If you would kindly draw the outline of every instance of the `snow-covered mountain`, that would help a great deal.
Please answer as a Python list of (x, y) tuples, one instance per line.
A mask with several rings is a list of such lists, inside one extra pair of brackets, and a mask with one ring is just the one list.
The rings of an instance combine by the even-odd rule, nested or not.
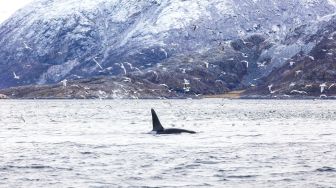
[[(275, 69), (284, 65), (289, 59), (300, 52), (308, 54), (323, 37), (312, 39), (307, 36), (312, 36), (318, 32), (319, 27), (330, 20), (336, 11), (335, 1), (326, 0), (161, 0), (36, 0), (16, 13), (0, 26), (0, 88), (23, 85), (57, 83), (64, 79), (68, 80), (101, 76), (135, 77), (145, 79), (157, 84), (165, 84), (175, 90), (183, 89), (185, 82), (189, 82), (195, 93), (214, 93), (243, 88), (250, 85), (258, 84), (258, 79), (268, 76)], [(219, 87), (212, 91), (209, 87)]]
[(301, 41), (313, 43), (313, 49), (308, 53), (301, 52), (287, 60), (286, 64), (272, 71), (267, 77), (263, 78), (263, 82), (258, 87), (249, 89), (247, 93), (257, 96), (286, 98), (293, 97), (309, 97), (332, 98), (336, 98), (336, 15), (330, 15), (329, 17), (325, 17), (321, 23), (310, 26), (302, 26), (300, 32), (302, 36), (300, 38), (296, 32), (288, 36), (288, 40), (298, 41), (298, 39)]

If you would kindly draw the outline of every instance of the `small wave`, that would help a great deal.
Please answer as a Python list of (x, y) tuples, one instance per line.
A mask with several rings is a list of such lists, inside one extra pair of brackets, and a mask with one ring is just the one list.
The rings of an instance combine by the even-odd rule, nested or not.
[(9, 165), (5, 167), (2, 168), (7, 169), (51, 169), (54, 167), (42, 165), (35, 165), (25, 166), (21, 166)]
[(94, 146), (93, 149), (105, 149), (111, 147), (107, 145), (97, 145), (99, 146)]
[(140, 181), (144, 179), (140, 177), (130, 177), (127, 179), (131, 180), (135, 180)]
[(227, 178), (234, 179), (248, 179), (257, 177), (257, 175), (230, 175), (232, 176), (227, 176)]
[(17, 127), (13, 127), (11, 128), (7, 128), (7, 130), (20, 130), (22, 128)]
[(39, 169), (37, 170), (46, 169), (62, 170), (66, 170), (70, 171), (74, 169), (70, 168), (60, 167), (55, 167), (44, 165), (37, 165), (23, 166), (7, 165), (9, 166), (0, 167), (0, 171), (8, 170), (13, 169)]
[(330, 133), (325, 133), (327, 134), (322, 134), (318, 135), (321, 137), (326, 136), (332, 136), (334, 134)]
[(325, 166), (325, 167), (320, 168), (316, 169), (316, 171), (321, 172), (336, 172), (336, 168), (330, 167)]
[(258, 137), (263, 136), (263, 134), (259, 134), (245, 135), (237, 134), (239, 135), (228, 136), (228, 138), (237, 137)]
[(42, 180), (37, 178), (36, 179), (28, 178), (24, 178), (21, 180), (29, 182), (35, 182), (33, 181), (37, 182)]
[(88, 155), (95, 154), (93, 152), (79, 152), (84, 155)]
[(286, 178), (282, 179), (282, 181), (289, 182), (293, 182), (295, 180), (290, 178), (289, 178)]
[(201, 166), (200, 164), (182, 164), (173, 168), (175, 169), (173, 170), (180, 170), (191, 169), (195, 169)]
[(196, 160), (195, 163), (201, 164), (205, 164), (209, 165), (213, 164), (217, 164), (220, 162), (205, 160)]
[(152, 176), (151, 179), (156, 180), (163, 180), (163, 177), (161, 176), (155, 175), (157, 176)]
[(188, 164), (190, 165), (186, 165), (185, 168), (186, 169), (193, 169), (197, 168), (201, 166), (200, 164)]

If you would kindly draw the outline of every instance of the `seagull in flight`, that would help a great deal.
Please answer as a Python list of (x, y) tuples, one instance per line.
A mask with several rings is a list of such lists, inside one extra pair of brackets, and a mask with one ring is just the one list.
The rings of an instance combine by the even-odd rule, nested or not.
[(93, 60), (103, 71), (103, 68), (94, 57)]
[(275, 94), (273, 93), (277, 92), (272, 90), (273, 86), (273, 84), (272, 84), (268, 86), (269, 91), (271, 94)]
[(245, 63), (247, 69), (249, 66), (249, 62), (245, 60), (243, 61), (241, 61), (241, 63)]
[(324, 83), (320, 85), (321, 91), (322, 94), (327, 86), (326, 83)]
[(69, 80), (65, 79), (60, 82), (64, 85), (62, 86), (65, 87), (67, 86), (67, 81)]
[(209, 63), (205, 61), (204, 60), (205, 67), (208, 68), (209, 68)]
[(14, 79), (19, 80), (20, 78), (20, 76), (17, 76), (15, 72), (13, 72)]
[(315, 61), (315, 58), (313, 56), (309, 56), (307, 57), (313, 61)]
[(165, 54), (165, 58), (167, 59), (168, 58), (168, 54), (166, 50), (163, 48), (159, 48), (161, 49), (159, 50)]
[(272, 92), (272, 90), (273, 84), (272, 84), (268, 86), (268, 88), (271, 94)]
[(289, 62), (290, 67), (293, 67), (295, 63), (296, 62), (290, 61), (292, 62)]
[(25, 49), (33, 50), (32, 49), (32, 48), (28, 46), (24, 41), (23, 43), (25, 47)]

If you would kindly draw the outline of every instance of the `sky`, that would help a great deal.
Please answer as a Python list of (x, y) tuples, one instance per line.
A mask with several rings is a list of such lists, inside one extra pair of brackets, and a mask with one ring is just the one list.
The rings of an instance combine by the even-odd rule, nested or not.
[(17, 10), (21, 8), (33, 0), (0, 0), (0, 23), (1, 23), (8, 18)]

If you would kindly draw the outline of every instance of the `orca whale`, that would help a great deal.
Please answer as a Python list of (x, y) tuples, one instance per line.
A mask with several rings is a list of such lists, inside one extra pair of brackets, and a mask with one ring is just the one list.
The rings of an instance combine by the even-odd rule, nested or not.
[(152, 132), (156, 133), (157, 134), (175, 134), (186, 133), (195, 134), (196, 132), (188, 130), (182, 129), (173, 128), (165, 129), (160, 122), (160, 121), (154, 109), (151, 109), (152, 119), (153, 124), (153, 128)]

